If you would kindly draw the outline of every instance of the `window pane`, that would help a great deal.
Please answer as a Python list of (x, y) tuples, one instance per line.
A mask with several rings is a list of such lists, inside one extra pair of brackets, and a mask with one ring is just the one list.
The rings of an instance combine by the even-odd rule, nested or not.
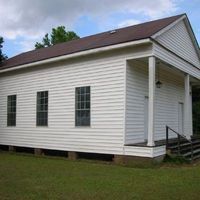
[(76, 121), (75, 119), (76, 126), (90, 126), (90, 87), (88, 86), (86, 87), (84, 87), (76, 88), (76, 99), (75, 97), (76, 103), (75, 101), (76, 109), (75, 113), (76, 117)]
[(48, 91), (41, 91), (43, 92), (38, 92), (37, 95), (37, 116), (36, 123), (37, 121), (37, 126), (47, 126), (48, 124)]
[(10, 95), (12, 96), (8, 96), (7, 99), (7, 126), (16, 126), (16, 99), (17, 101), (16, 95)]
[(90, 102), (88, 100), (86, 103), (86, 109), (90, 109)]
[(83, 102), (84, 100), (84, 94), (81, 95), (81, 100), (79, 100)]
[(86, 125), (85, 126), (90, 124), (89, 113), (89, 111), (85, 110), (83, 111), (82, 112), (82, 125)]
[(86, 101), (90, 101), (90, 94), (86, 94)]
[(75, 88), (77, 89), (77, 93), (79, 96), (81, 92), (79, 91), (81, 91), (80, 88)]
[(86, 93), (88, 93), (89, 95), (90, 91), (90, 87), (86, 87)]
[(86, 87), (81, 87), (80, 92), (81, 90), (81, 94), (84, 94), (85, 88)]
[(81, 109), (84, 109), (84, 101), (82, 101), (81, 104)]

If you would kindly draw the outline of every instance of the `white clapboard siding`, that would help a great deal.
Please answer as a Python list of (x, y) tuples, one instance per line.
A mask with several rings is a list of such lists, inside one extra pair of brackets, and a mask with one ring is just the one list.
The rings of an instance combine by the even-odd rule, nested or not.
[(190, 62), (196, 66), (200, 68), (200, 61), (191, 38), (184, 22), (184, 20), (182, 20), (170, 29), (162, 34), (158, 37), (155, 39), (158, 41), (167, 48), (174, 52), (178, 55)]
[[(178, 111), (179, 103), (184, 103), (184, 75), (183, 73), (174, 71), (175, 70), (167, 67), (168, 66), (163, 65), (161, 66), (160, 67), (160, 79), (163, 84), (161, 88), (156, 88), (155, 113), (155, 140), (159, 140), (167, 138), (166, 137), (166, 124), (177, 131), (178, 131)], [(170, 133), (170, 138), (176, 136), (172, 133)]]
[[(93, 58), (80, 60), (72, 62), (65, 62), (53, 64), (46, 66), (36, 67), (30, 70), (12, 72), (0, 76), (0, 144), (39, 148), (43, 148), (72, 151), (87, 152), (119, 154), (123, 154), (124, 120), (124, 87), (125, 79), (124, 72), (125, 62), (122, 56), (101, 57)], [(91, 127), (75, 127), (75, 88), (81, 86), (91, 86)], [(36, 127), (36, 97), (37, 91), (49, 90), (49, 114), (48, 127)], [(6, 127), (7, 116), (7, 95), (17, 94), (17, 127)]]
[[(145, 119), (144, 115), (145, 111), (145, 96), (148, 96), (148, 66), (141, 62), (133, 62), (127, 64), (127, 81), (126, 85), (127, 90), (126, 94), (127, 98), (126, 103), (126, 129), (125, 144), (131, 144), (144, 141), (145, 137), (144, 138)], [(165, 130), (166, 125), (171, 127), (178, 131), (178, 106), (179, 102), (184, 102), (184, 76), (179, 72), (174, 71), (165, 65), (159, 67), (160, 69), (160, 79), (163, 84), (161, 89), (156, 88), (155, 112), (155, 140), (166, 139)], [(175, 135), (171, 135), (172, 138)]]
[(147, 66), (145, 66), (138, 62), (134, 62), (130, 63), (127, 63), (127, 72), (126, 93), (126, 128), (125, 143), (128, 144), (133, 144), (139, 142), (144, 141), (144, 99), (146, 95), (147, 97), (148, 91), (148, 75)]
[[(18, 70), (0, 75), (0, 144), (38, 148), (83, 152), (118, 154), (127, 154), (124, 152), (125, 114), (125, 79), (126, 75), (125, 64), (126, 59), (142, 56), (147, 56), (152, 54), (152, 45), (146, 46), (143, 45), (114, 52), (110, 52), (105, 54), (92, 55), (85, 57), (39, 66), (24, 70)], [(75, 127), (75, 88), (81, 86), (91, 86), (91, 127)], [(49, 90), (49, 104), (48, 127), (36, 127), (36, 96), (38, 91), (44, 91)], [(17, 127), (7, 127), (7, 95), (17, 94)]]
[(141, 157), (152, 157), (150, 158), (161, 156), (165, 154), (166, 154), (166, 147), (164, 146), (151, 147), (147, 147), (131, 146), (125, 146), (124, 149), (124, 154), (127, 155), (133, 155)]

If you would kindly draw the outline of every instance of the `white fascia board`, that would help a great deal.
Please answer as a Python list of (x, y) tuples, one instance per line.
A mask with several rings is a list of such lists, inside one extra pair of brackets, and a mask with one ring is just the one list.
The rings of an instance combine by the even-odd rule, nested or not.
[(50, 63), (55, 62), (61, 61), (77, 57), (84, 56), (91, 54), (102, 53), (102, 52), (114, 50), (126, 47), (134, 46), (139, 45), (150, 43), (152, 43), (153, 42), (149, 39), (151, 38), (146, 38), (148, 39), (145, 39), (129, 42), (124, 43), (120, 44), (113, 45), (105, 47), (102, 47), (94, 49), (87, 50), (80, 52), (75, 53), (67, 55), (60, 56), (53, 58), (46, 59), (41, 61), (37, 61), (32, 63), (20, 65), (18, 66), (12, 67), (5, 69), (0, 70), (0, 73), (8, 72), (11, 71), (25, 68), (29, 68), (29, 67), (41, 65)]

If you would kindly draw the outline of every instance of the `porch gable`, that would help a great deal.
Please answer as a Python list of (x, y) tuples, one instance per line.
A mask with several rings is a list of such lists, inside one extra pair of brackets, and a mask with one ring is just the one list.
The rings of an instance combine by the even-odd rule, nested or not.
[(185, 15), (184, 17), (178, 20), (167, 28), (163, 30), (162, 30), (153, 36), (151, 37), (154, 39), (160, 44), (167, 48), (169, 50), (176, 54), (197, 67), (200, 68), (200, 56), (198, 50), (198, 45), (196, 41), (196, 39), (193, 33), (192, 29), (189, 24), (189, 21)]

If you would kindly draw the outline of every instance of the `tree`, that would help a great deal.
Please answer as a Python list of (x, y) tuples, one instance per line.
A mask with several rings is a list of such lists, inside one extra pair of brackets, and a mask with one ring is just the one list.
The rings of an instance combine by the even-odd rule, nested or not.
[(8, 58), (7, 57), (5, 54), (4, 55), (2, 51), (4, 40), (3, 41), (3, 37), (0, 36), (0, 63), (1, 63)]
[(53, 28), (51, 33), (50, 38), (48, 33), (44, 36), (41, 43), (40, 42), (36, 42), (35, 47), (37, 49), (43, 48), (45, 47), (49, 47), (59, 43), (70, 41), (76, 39), (80, 38), (79, 37), (75, 32), (71, 31), (67, 31), (65, 30), (65, 26), (58, 26), (57, 28)]
[(193, 115), (193, 126), (194, 134), (200, 134), (200, 122), (199, 124), (200, 120), (200, 88), (193, 86), (192, 91), (192, 99)]

